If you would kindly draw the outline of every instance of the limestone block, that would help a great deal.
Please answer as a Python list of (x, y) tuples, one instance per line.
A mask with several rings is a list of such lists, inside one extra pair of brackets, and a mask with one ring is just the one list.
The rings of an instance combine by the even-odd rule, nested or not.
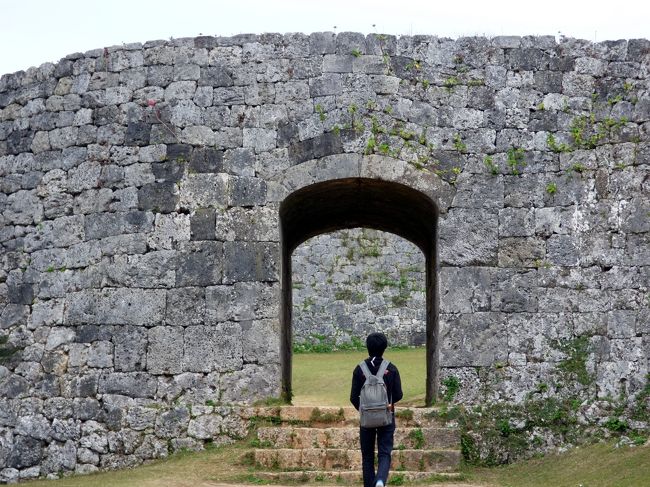
[(183, 350), (181, 345), (183, 341), (183, 329), (179, 327), (160, 326), (149, 329), (148, 338), (147, 363), (147, 370), (153, 374), (173, 374), (182, 372)]
[(213, 146), (217, 144), (217, 140), (214, 131), (207, 126), (201, 125), (196, 126), (190, 126), (183, 129), (181, 139), (188, 144)]
[(264, 205), (266, 202), (267, 185), (265, 180), (259, 178), (239, 177), (233, 177), (230, 181), (230, 204), (233, 206), (245, 206)]
[(211, 148), (197, 148), (192, 151), (190, 159), (189, 170), (196, 173), (216, 173), (223, 172), (224, 167), (223, 160), (224, 152), (222, 151)]
[(502, 313), (477, 312), (472, 314), (452, 315), (442, 315), (440, 321), (441, 356), (440, 360), (441, 366), (493, 366), (498, 362), (505, 363), (507, 359), (507, 330)]
[(250, 404), (259, 399), (271, 397), (278, 397), (279, 393), (279, 367), (272, 364), (259, 365), (253, 364), (245, 364), (241, 370), (221, 375), (220, 388), (222, 392), (222, 400), (228, 403), (237, 404)]
[(636, 336), (636, 326), (637, 312), (632, 310), (615, 310), (609, 312), (607, 315), (607, 336), (613, 338), (630, 338)]
[(98, 392), (102, 394), (119, 394), (137, 398), (154, 397), (157, 389), (157, 383), (156, 378), (148, 374), (141, 372), (136, 372), (120, 373), (116, 372), (102, 375), (99, 382)]
[(492, 274), (488, 268), (476, 267), (457, 268), (444, 266), (440, 270), (439, 278), (440, 288), (440, 312), (445, 313), (469, 313), (489, 310), (492, 281)]
[(215, 230), (216, 226), (216, 211), (212, 208), (199, 208), (190, 216), (190, 240), (215, 240), (216, 238)]
[(523, 312), (538, 312), (538, 280), (536, 271), (514, 271), (507, 269), (496, 271), (494, 276), (495, 282), (494, 290), (492, 296), (492, 310), (510, 313)]
[(225, 106), (242, 105), (245, 103), (244, 94), (244, 89), (241, 87), (222, 87), (218, 88), (215, 88), (213, 94), (213, 106)]
[(173, 81), (199, 80), (201, 69), (198, 65), (192, 64), (178, 64), (173, 66)]
[(77, 450), (75, 444), (71, 439), (62, 444), (54, 442), (49, 445), (45, 450), (45, 457), (41, 465), (41, 474), (58, 473), (62, 471), (71, 470), (75, 468), (77, 460)]
[(129, 234), (125, 235), (119, 235), (103, 238), (98, 241), (98, 245), (103, 256), (111, 256), (123, 253), (130, 254), (143, 254), (147, 249), (147, 240), (145, 235), (141, 234)]
[(244, 94), (246, 105), (262, 105), (266, 103), (274, 103), (276, 94), (275, 89), (275, 85), (272, 83), (256, 83), (244, 87)]
[(259, 363), (261, 364), (277, 362), (280, 356), (280, 326), (276, 317), (275, 319), (243, 321), (241, 323), (243, 344), (243, 359), (248, 363)]
[(242, 331), (239, 324), (226, 322), (208, 326), (195, 326), (186, 328), (184, 336), (184, 353), (183, 364), (184, 370), (194, 372), (231, 371), (240, 369), (243, 363), (242, 350)]
[(274, 149), (276, 146), (277, 132), (271, 129), (253, 128), (243, 128), (243, 144), (244, 148), (249, 148), (254, 149), (255, 153), (259, 153)]
[(165, 90), (164, 97), (165, 101), (184, 100), (191, 100), (196, 90), (196, 81), (174, 81), (169, 84)]
[(140, 162), (150, 163), (163, 161), (166, 157), (167, 146), (163, 144), (159, 144), (157, 145), (153, 145), (141, 147), (138, 153), (138, 157)]
[(20, 190), (12, 194), (7, 198), (6, 207), (2, 214), (8, 223), (27, 225), (37, 223), (42, 219), (43, 211), (43, 206), (35, 191)]
[(147, 238), (147, 244), (151, 249), (160, 250), (170, 250), (175, 249), (179, 244), (190, 241), (190, 219), (189, 215), (173, 213), (174, 214), (156, 214), (154, 230)]
[(498, 263), (500, 267), (536, 267), (545, 263), (546, 249), (546, 243), (543, 239), (534, 237), (511, 237), (499, 239)]
[(81, 216), (70, 216), (43, 222), (36, 232), (28, 235), (25, 239), (25, 249), (31, 251), (44, 248), (59, 247), (67, 247), (82, 242), (84, 238), (84, 218)]
[(106, 341), (91, 343), (88, 353), (87, 363), (89, 367), (105, 368), (113, 366), (113, 343)]
[(95, 465), (99, 465), (99, 455), (93, 451), (87, 448), (77, 448), (77, 458), (78, 462), (82, 464)]
[[(457, 189), (452, 205), (458, 208), (502, 208), (504, 199), (504, 188), (503, 179), (499, 177), (476, 175), (471, 175), (471, 177), (465, 178), (459, 177), (456, 183)], [(500, 231), (501, 229), (501, 218), (502, 210), (499, 213)]]
[(214, 133), (215, 138), (214, 143), (215, 146), (225, 149), (236, 149), (241, 147), (243, 143), (243, 132), (241, 128), (235, 127), (224, 127)]
[(119, 326), (114, 329), (113, 335), (114, 353), (114, 366), (116, 371), (122, 372), (144, 370), (146, 363), (147, 337), (147, 332), (143, 328), (135, 326)]
[(229, 185), (230, 177), (224, 174), (189, 174), (185, 180), (180, 184), (180, 197), (179, 204), (185, 207), (194, 208), (221, 207), (226, 206), (229, 202)]
[(496, 263), (497, 253), (498, 213), (487, 210), (473, 210), (452, 208), (444, 219), (439, 221), (440, 249), (440, 255), (442, 264), (459, 265), (488, 265)]
[[(186, 127), (190, 125), (201, 125), (203, 121), (202, 110), (191, 100), (179, 100), (171, 109), (171, 116), (170, 121), (175, 126), (182, 127)], [(212, 91), (209, 95), (212, 96)]]
[[(155, 409), (144, 407), (132, 407), (134, 408), (129, 408), (126, 414), (126, 421), (128, 425), (136, 431), (140, 431), (154, 427), (157, 412)], [(84, 462), (88, 464), (93, 462)]]
[(221, 425), (223, 421), (221, 416), (211, 414), (197, 417), (197, 418), (190, 420), (187, 432), (192, 437), (205, 440), (206, 439), (212, 439), (221, 433)]
[(553, 264), (569, 267), (578, 265), (580, 258), (578, 244), (575, 237), (571, 235), (552, 235), (547, 242), (547, 254), (549, 262)]
[(41, 442), (34, 438), (19, 435), (15, 435), (13, 443), (13, 449), (7, 461), (7, 466), (11, 469), (20, 469), (40, 464), (42, 457), (42, 453)]
[(138, 209), (146, 211), (148, 210), (157, 213), (169, 213), (175, 211), (179, 200), (178, 188), (173, 182), (164, 182), (162, 183), (153, 183), (145, 184), (138, 192)]
[(16, 426), (16, 433), (22, 435), (40, 440), (51, 441), (51, 422), (41, 414), (35, 415), (23, 416), (19, 417)]
[(124, 212), (93, 214), (87, 216), (84, 220), (84, 229), (86, 239), (95, 239), (131, 233), (142, 233), (149, 232), (153, 229), (154, 216), (152, 213), (139, 211)]
[(309, 35), (309, 54), (323, 54), (334, 53), (336, 48), (336, 35), (332, 32), (316, 32)]
[(164, 317), (165, 301), (165, 290), (127, 289), (114, 289), (108, 288), (103, 290), (91, 290), (72, 293), (67, 297), (67, 306), (64, 317), (64, 323), (73, 325), (86, 324), (102, 324), (135, 325), (156, 324), (162, 322)]
[(646, 265), (650, 258), (650, 233), (646, 233), (640, 234), (632, 234), (627, 236), (624, 261), (628, 265), (637, 265), (642, 266)]
[(627, 233), (639, 233), (650, 232), (650, 220), (649, 216), (650, 212), (650, 198), (637, 197), (630, 200), (623, 210), (623, 220), (621, 224), (621, 230)]
[(53, 350), (60, 346), (71, 342), (75, 340), (76, 334), (73, 328), (58, 327), (51, 330), (48, 336), (46, 344), (46, 350)]
[(200, 71), (199, 86), (222, 87), (228, 87), (233, 85), (232, 73), (227, 66), (221, 65), (214, 65), (216, 66), (202, 67)]
[(158, 458), (165, 458), (169, 453), (167, 441), (148, 434), (144, 438), (142, 443), (135, 453), (136, 457), (142, 460)]
[(309, 99), (309, 84), (305, 81), (289, 81), (287, 82), (276, 83), (276, 92), (275, 103), (281, 104), (289, 102)]
[(534, 210), (535, 235), (550, 236), (553, 234), (566, 234), (571, 232), (571, 216), (574, 212), (574, 208), (570, 207), (548, 207), (544, 208), (539, 208)]
[(222, 242), (214, 242), (202, 241), (200, 242), (188, 242), (183, 244), (177, 255), (176, 266), (176, 286), (180, 287), (189, 286), (207, 286), (221, 283), (222, 275), (222, 270), (224, 267), (224, 258), (222, 254)]
[(184, 143), (175, 143), (166, 145), (166, 159), (164, 163), (151, 165), (157, 180), (161, 180), (178, 182), (183, 176), (185, 168), (184, 163), (190, 160), (192, 152), (192, 146)]
[(49, 132), (49, 138), (50, 146), (54, 149), (63, 149), (75, 145), (78, 135), (79, 131), (78, 127), (66, 127), (62, 128), (58, 128), (53, 130)]
[(167, 293), (165, 321), (167, 325), (176, 326), (185, 326), (203, 324), (204, 322), (206, 310), (206, 290), (202, 288), (182, 288), (170, 289)]
[(536, 224), (535, 218), (536, 212), (528, 209), (510, 208), (504, 208), (499, 211), (499, 237), (518, 237), (533, 236)]
[(267, 205), (248, 208), (231, 208), (224, 212), (219, 214), (216, 220), (216, 226), (214, 218), (206, 229), (206, 233), (211, 230), (212, 234), (211, 238), (215, 239), (215, 227), (218, 240), (233, 241), (266, 241), (275, 242), (279, 241), (279, 211), (272, 205)]
[(313, 97), (341, 94), (342, 88), (342, 79), (340, 74), (334, 74), (326, 73), (320, 77), (309, 79), (310, 95)]
[(235, 241), (233, 242), (224, 242), (224, 283), (228, 284), (230, 283), (248, 281), (274, 281), (279, 279), (278, 271), (280, 259), (279, 250), (279, 245), (274, 243), (258, 243)]

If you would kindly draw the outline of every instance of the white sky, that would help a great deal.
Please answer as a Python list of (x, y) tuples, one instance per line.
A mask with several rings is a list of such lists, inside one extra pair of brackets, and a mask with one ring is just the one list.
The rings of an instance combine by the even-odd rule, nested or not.
[(0, 0), (0, 74), (13, 72), (47, 62), (56, 62), (67, 54), (124, 43), (202, 35), (231, 35), (240, 33), (337, 31), (374, 32), (399, 35), (424, 34), (452, 37), (471, 35), (561, 35), (599, 41), (626, 38), (650, 38), (650, 0), (605, 0), (544, 0), (538, 1), (514, 0), (313, 0), (156, 0)]

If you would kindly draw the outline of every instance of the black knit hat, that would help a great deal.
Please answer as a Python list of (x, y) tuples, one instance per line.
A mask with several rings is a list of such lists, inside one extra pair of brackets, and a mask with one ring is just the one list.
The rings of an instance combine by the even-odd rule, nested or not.
[(381, 357), (386, 349), (388, 345), (387, 338), (383, 333), (379, 332), (374, 332), (367, 336), (366, 344), (369, 356), (374, 357)]

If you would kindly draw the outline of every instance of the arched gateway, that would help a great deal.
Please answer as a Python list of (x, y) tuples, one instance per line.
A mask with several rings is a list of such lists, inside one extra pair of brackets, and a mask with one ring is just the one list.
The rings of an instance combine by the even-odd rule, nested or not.
[(438, 209), (436, 203), (442, 188), (448, 185), (432, 174), (420, 174), (410, 165), (387, 157), (341, 154), (303, 163), (282, 174), (277, 180), (291, 192), (280, 204), (281, 250), (282, 254), (281, 277), (281, 334), (282, 388), (285, 397), (291, 397), (291, 357), (292, 341), (291, 318), (292, 309), (291, 254), (298, 245), (316, 235), (345, 228), (368, 227), (394, 233), (416, 244), (425, 255), (426, 279), (426, 340), (427, 354), (426, 403), (431, 404), (437, 395), (438, 381), (438, 333), (437, 246), (436, 242)]

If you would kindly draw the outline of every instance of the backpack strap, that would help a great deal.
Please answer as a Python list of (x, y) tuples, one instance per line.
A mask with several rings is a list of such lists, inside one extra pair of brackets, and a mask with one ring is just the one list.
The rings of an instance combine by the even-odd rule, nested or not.
[(365, 360), (362, 360), (359, 365), (364, 375), (366, 380), (373, 375), (370, 371), (366, 363), (365, 364)]
[[(390, 361), (383, 359), (381, 364), (377, 373), (377, 376), (380, 381), (385, 384), (384, 379), (384, 375), (387, 368), (390, 363)], [(389, 402), (390, 405), (392, 402), (392, 396), (391, 391), (387, 391)]]
[(390, 363), (390, 361), (383, 359), (378, 371), (376, 375), (383, 381), (383, 377), (386, 371), (388, 366)]

